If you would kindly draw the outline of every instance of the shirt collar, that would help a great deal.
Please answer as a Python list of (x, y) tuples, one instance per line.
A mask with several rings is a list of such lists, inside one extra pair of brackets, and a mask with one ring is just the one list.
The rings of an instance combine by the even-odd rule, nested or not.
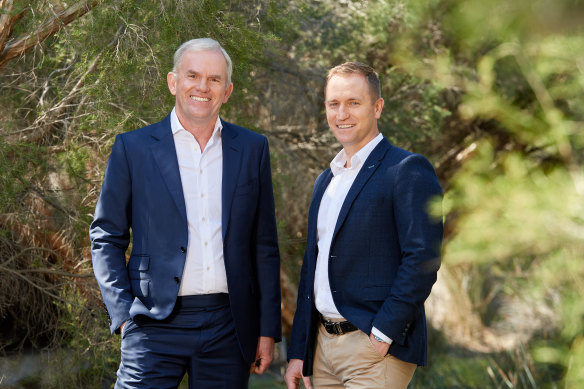
[[(182, 125), (179, 120), (174, 108), (173, 108), (170, 115), (171, 124), (171, 128), (173, 135), (180, 131), (186, 131), (186, 130)], [(213, 134), (212, 134), (211, 138), (214, 138), (218, 133), (220, 136), (222, 129), (222, 125), (219, 115), (214, 126)]]
[(330, 164), (331, 170), (334, 176), (338, 175), (347, 170), (354, 170), (358, 171), (369, 156), (372, 151), (383, 138), (383, 136), (380, 132), (376, 137), (369, 142), (356, 153), (352, 156), (351, 161), (351, 168), (344, 168), (347, 161), (345, 150), (343, 149), (337, 154)]

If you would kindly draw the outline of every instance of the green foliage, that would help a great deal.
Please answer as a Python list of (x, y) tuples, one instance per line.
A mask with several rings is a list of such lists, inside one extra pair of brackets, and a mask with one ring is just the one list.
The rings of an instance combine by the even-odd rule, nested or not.
[[(7, 256), (20, 255), (29, 268), (64, 267), (80, 272), (90, 270), (87, 251), (87, 230), (114, 135), (160, 120), (174, 105), (166, 84), (166, 74), (172, 67), (172, 53), (182, 41), (206, 35), (220, 41), (233, 58), (235, 91), (221, 116), (265, 133), (288, 151), (305, 139), (284, 140), (272, 126), (283, 120), (267, 108), (283, 95), (304, 111), (283, 112), (295, 126), (305, 113), (319, 130), (312, 142), (325, 131), (321, 88), (328, 68), (354, 59), (370, 64), (380, 73), (385, 107), (379, 126), (394, 144), (426, 154), (435, 161), (451, 160), (451, 170), (440, 170), (447, 192), (444, 203), (449, 229), (445, 251), (445, 266), (462, 267), (469, 278), (468, 294), (486, 325), (495, 325), (502, 316), (487, 297), (519, 295), (555, 310), (557, 325), (538, 334), (523, 350), (485, 356), (450, 347), (444, 338), (432, 346), (429, 368), (418, 370), (411, 387), (485, 387), (532, 387), (538, 384), (577, 387), (583, 384), (584, 346), (583, 263), (580, 256), (584, 250), (583, 90), (584, 39), (579, 26), (584, 12), (578, 1), (435, 0), (425, 1), (373, 0), (369, 1), (197, 0), (105, 0), (83, 17), (10, 65), (10, 70), (2, 73), (0, 160), (0, 214), (15, 217), (26, 230), (0, 219), (1, 245), (11, 250), (0, 253), (0, 265)], [(117, 338), (109, 336), (102, 313), (80, 308), (97, 304), (82, 291), (96, 290), (78, 283), (70, 289), (64, 288), (59, 305), (67, 354), (52, 356), (65, 375), (51, 378), (49, 387), (98, 387), (111, 382), (119, 359)], [(283, 262), (295, 284), (303, 241), (298, 215), (292, 215), (285, 194), (295, 183), (285, 164), (295, 165), (295, 174), (307, 161), (271, 148)], [(21, 1), (16, 6), (28, 10), (14, 32), (25, 34), (41, 24), (52, 13), (54, 1)], [(51, 254), (28, 253), (22, 249), (42, 244)], [(327, 165), (317, 160), (318, 170)]]
[[(398, 56), (405, 67), (409, 67), (421, 77), (435, 80), (445, 87), (463, 92), (456, 114), (464, 120), (486, 129), (483, 136), (466, 144), (466, 151), (458, 156), (466, 162), (451, 182), (444, 204), (455, 231), (445, 248), (445, 262), (452, 265), (464, 263), (501, 269), (510, 294), (527, 287), (533, 299), (554, 309), (560, 320), (559, 328), (540, 337), (533, 344), (536, 361), (564, 366), (565, 376), (553, 379), (571, 386), (584, 384), (581, 369), (573, 368), (574, 361), (584, 358), (582, 347), (584, 304), (581, 298), (584, 269), (581, 254), (584, 250), (584, 171), (580, 164), (582, 160), (582, 71), (582, 36), (574, 17), (583, 14), (584, 9), (570, 1), (549, 2), (541, 1), (492, 2), (447, 0), (428, 3), (418, 1), (412, 29), (405, 35)], [(432, 51), (429, 44), (418, 45), (416, 52), (407, 51), (407, 46), (420, 38), (420, 32), (431, 23), (439, 28), (440, 34)], [(536, 386), (527, 381), (524, 386)]]
[[(579, 224), (582, 222), (582, 196), (573, 180), (584, 173), (576, 171), (572, 173), (559, 166), (543, 170), (539, 162), (517, 152), (495, 155), (493, 147), (489, 142), (477, 143), (477, 152), (451, 183), (451, 189), (447, 195), (444, 203), (446, 212), (464, 212), (464, 216), (457, 221), (457, 234), (446, 248), (446, 256), (452, 263), (473, 261), (478, 262), (503, 261), (520, 253), (526, 257), (534, 255), (546, 255), (567, 244), (578, 246), (582, 244)], [(557, 194), (562, 193), (561, 202)]]
[[(225, 1), (157, 1), (151, 0), (138, 3), (134, 1), (109, 2), (93, 11), (92, 20), (101, 29), (82, 28), (79, 32), (79, 39), (87, 42), (88, 51), (84, 52), (87, 64), (100, 55), (97, 71), (91, 77), (95, 84), (88, 92), (98, 103), (98, 109), (107, 115), (97, 114), (84, 124), (99, 131), (110, 131), (119, 132), (134, 129), (159, 120), (171, 110), (174, 101), (166, 84), (166, 73), (172, 69), (172, 54), (182, 42), (197, 37), (210, 37), (219, 41), (229, 53), (234, 63), (234, 73), (233, 80), (236, 86), (233, 98), (224, 108), (223, 115), (228, 116), (238, 106), (242, 91), (249, 83), (248, 74), (250, 61), (260, 55), (260, 50), (270, 39), (270, 35), (260, 34), (251, 21), (251, 12), (243, 6)], [(110, 43), (104, 47), (104, 42)]]
[(0, 186), (3, 192), (0, 198), (0, 209), (3, 212), (15, 212), (18, 208), (18, 204), (27, 191), (30, 187), (30, 182), (46, 174), (47, 169), (46, 162), (43, 157), (42, 149), (35, 145), (21, 142), (15, 143), (9, 143), (4, 141), (4, 139), (0, 139)]
[(115, 380), (115, 373), (119, 364), (119, 337), (112, 337), (109, 332), (105, 312), (92, 304), (74, 289), (63, 288), (63, 294), (68, 299), (68, 303), (60, 303), (63, 316), (61, 321), (62, 331), (68, 335), (62, 342), (61, 348), (46, 351), (42, 353), (40, 362), (43, 367), (42, 371), (37, 378), (39, 386), (47, 389), (58, 388), (98, 388), (109, 387)]
[[(192, 1), (154, 0), (137, 2), (126, 0), (102, 2), (87, 15), (62, 29), (54, 36), (10, 64), (0, 76), (3, 92), (0, 98), (0, 113), (4, 119), (0, 129), (0, 228), (2, 235), (0, 255), (1, 276), (10, 275), (31, 291), (47, 298), (55, 298), (59, 305), (51, 305), (51, 320), (43, 320), (42, 315), (31, 315), (25, 327), (28, 333), (51, 337), (51, 331), (66, 337), (67, 355), (55, 356), (55, 364), (62, 363), (64, 375), (53, 379), (52, 387), (101, 387), (101, 379), (110, 380), (120, 353), (114, 339), (108, 336), (102, 315), (88, 317), (79, 305), (97, 306), (97, 300), (78, 297), (96, 292), (96, 286), (81, 282), (71, 282), (79, 273), (90, 272), (87, 233), (107, 157), (115, 134), (137, 128), (161, 119), (172, 110), (173, 100), (166, 85), (166, 73), (172, 69), (172, 55), (179, 44), (191, 38), (206, 36), (215, 38), (225, 46), (234, 61), (235, 96), (222, 112), (223, 117), (239, 116), (245, 103), (245, 86), (250, 91), (250, 63), (274, 37), (270, 32), (259, 32), (262, 12), (271, 2)], [(53, 1), (20, 2), (28, 10), (17, 24), (15, 34), (31, 32), (52, 14)], [(12, 307), (21, 305), (25, 310), (28, 293), (13, 297), (8, 283), (2, 281), (0, 288), (0, 321), (8, 326)], [(41, 347), (56, 345), (24, 337), (14, 341)], [(63, 325), (55, 329), (54, 316)], [(29, 273), (33, 268), (40, 273)]]
[(63, 153), (58, 157), (60, 163), (64, 166), (69, 177), (74, 178), (84, 178), (86, 170), (86, 165), (89, 159), (89, 155), (88, 150), (80, 147), (71, 147), (71, 150)]
[(383, 114), (378, 123), (381, 130), (388, 139), (401, 147), (408, 149), (413, 148), (417, 151), (423, 153), (426, 145), (440, 138), (444, 122), (451, 114), (442, 96), (442, 90), (431, 82), (427, 82), (396, 68), (388, 68), (385, 75), (381, 75), (383, 82), (383, 96), (385, 101)]
[[(431, 81), (417, 77), (405, 69), (399, 68), (393, 59), (393, 47), (398, 45), (398, 37), (396, 33), (407, 23), (408, 9), (401, 0), (358, 1), (350, 0), (341, 2), (324, 0), (316, 2), (300, 0), (291, 2), (281, 11), (285, 28), (278, 31), (282, 38), (280, 46), (285, 56), (306, 73), (316, 73), (319, 79), (318, 94), (322, 94), (326, 72), (332, 67), (348, 61), (358, 61), (371, 65), (379, 72), (382, 85), (382, 96), (386, 103), (379, 124), (381, 131), (393, 142), (403, 147), (412, 148), (419, 152), (427, 152), (431, 141), (438, 142), (442, 134), (441, 129), (445, 121), (450, 115), (449, 107), (442, 94), (442, 90)], [(324, 104), (320, 101), (320, 118), (324, 117)]]

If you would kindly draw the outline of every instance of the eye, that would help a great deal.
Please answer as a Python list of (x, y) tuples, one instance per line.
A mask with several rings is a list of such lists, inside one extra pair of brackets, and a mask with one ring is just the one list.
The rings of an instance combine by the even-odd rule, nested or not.
[(338, 107), (338, 103), (334, 102), (330, 102), (329, 104), (328, 102), (328, 106), (331, 108), (335, 108)]
[(350, 103), (351, 106), (357, 106), (361, 104), (357, 101), (353, 101), (351, 102)]
[(215, 83), (219, 83), (222, 81), (218, 78), (211, 78), (211, 80), (210, 78), (211, 82)]

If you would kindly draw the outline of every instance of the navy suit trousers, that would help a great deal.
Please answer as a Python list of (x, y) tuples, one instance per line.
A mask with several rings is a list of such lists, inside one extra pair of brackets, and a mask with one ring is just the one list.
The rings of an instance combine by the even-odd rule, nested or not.
[(121, 362), (115, 388), (177, 388), (186, 372), (188, 375), (189, 388), (203, 389), (208, 388), (248, 388), (248, 383), (250, 366), (244, 361), (236, 336), (234, 323), (226, 294), (179, 297), (173, 313), (165, 320), (156, 320), (141, 316), (127, 322), (122, 335)]

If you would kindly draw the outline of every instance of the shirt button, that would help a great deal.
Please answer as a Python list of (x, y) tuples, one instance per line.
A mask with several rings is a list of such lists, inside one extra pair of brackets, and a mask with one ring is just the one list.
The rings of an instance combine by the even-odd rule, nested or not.
[(208, 246), (208, 242), (204, 242), (204, 245), (207, 246)]
[(203, 170), (201, 168), (200, 170), (200, 174), (203, 174)]
[(202, 222), (205, 222), (206, 220), (206, 219), (204, 216), (202, 219)]
[(204, 194), (202, 192), (201, 194), (201, 198), (204, 198)]
[(186, 251), (185, 247), (181, 246), (180, 249), (181, 252), (183, 253), (187, 252)]

